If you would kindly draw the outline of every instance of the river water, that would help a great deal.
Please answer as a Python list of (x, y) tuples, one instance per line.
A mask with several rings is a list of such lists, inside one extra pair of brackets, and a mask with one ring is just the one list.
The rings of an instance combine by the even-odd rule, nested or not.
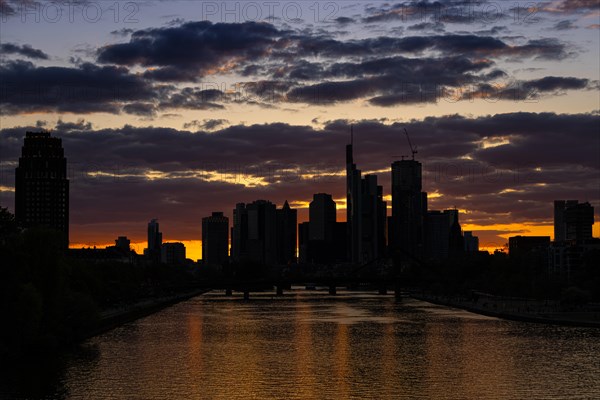
[(337, 296), (329, 296), (326, 291), (293, 290), (282, 297), (255, 293), (248, 302), (239, 295), (228, 298), (221, 292), (210, 292), (88, 340), (49, 375), (44, 373), (44, 366), (35, 366), (28, 379), (3, 389), (2, 397), (13, 398), (76, 399), (334, 399), (356, 398), (397, 399), (600, 399), (600, 329), (549, 326), (490, 318), (410, 299), (396, 302), (392, 296), (340, 291)]

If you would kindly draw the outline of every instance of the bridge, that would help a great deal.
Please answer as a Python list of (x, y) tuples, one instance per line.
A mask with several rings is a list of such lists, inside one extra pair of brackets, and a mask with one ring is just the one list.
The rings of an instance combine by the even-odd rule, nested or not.
[(333, 272), (301, 273), (295, 271), (288, 274), (282, 272), (282, 270), (272, 271), (264, 276), (256, 278), (228, 276), (204, 282), (200, 286), (214, 290), (224, 290), (226, 295), (231, 296), (234, 291), (244, 293), (244, 298), (248, 300), (251, 292), (263, 292), (275, 289), (276, 295), (283, 295), (284, 290), (290, 290), (292, 286), (321, 287), (329, 287), (329, 295), (336, 295), (338, 287), (362, 287), (367, 286), (374, 289), (380, 294), (387, 294), (388, 290), (393, 290), (397, 299), (400, 299), (401, 280), (399, 271), (395, 268), (388, 265), (377, 265), (377, 259), (356, 267), (349, 267), (344, 271)]

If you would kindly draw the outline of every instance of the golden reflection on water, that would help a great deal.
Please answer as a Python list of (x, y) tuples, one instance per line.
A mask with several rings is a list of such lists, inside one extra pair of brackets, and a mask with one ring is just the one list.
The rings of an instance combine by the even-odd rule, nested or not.
[(322, 292), (292, 291), (281, 298), (259, 293), (246, 302), (239, 295), (229, 299), (221, 293), (211, 293), (188, 301), (90, 340), (87, 345), (97, 347), (98, 356), (93, 359), (74, 359), (66, 374), (64, 383), (70, 399), (315, 399), (327, 398), (426, 399), (504, 399), (551, 398), (600, 398), (600, 367), (596, 359), (600, 351), (600, 332), (592, 329), (551, 327), (497, 320), (412, 300), (396, 303), (392, 297), (340, 291), (334, 298)]

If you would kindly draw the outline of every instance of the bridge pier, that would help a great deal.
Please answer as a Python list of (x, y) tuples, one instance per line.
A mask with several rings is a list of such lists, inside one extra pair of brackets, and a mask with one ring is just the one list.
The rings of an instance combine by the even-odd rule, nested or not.
[(401, 286), (399, 282), (396, 282), (394, 288), (395, 299), (398, 301), (401, 301)]
[(229, 297), (230, 296), (232, 296), (232, 289), (230, 288), (226, 288), (225, 293), (225, 295)]
[(336, 286), (334, 285), (330, 285), (329, 288), (329, 294), (332, 295), (336, 295)]
[(244, 300), (249, 300), (250, 296), (250, 292), (248, 290), (244, 290), (243, 294), (244, 298)]
[(282, 296), (283, 294), (283, 287), (282, 285), (278, 285), (277, 287), (276, 285), (276, 295), (278, 296)]

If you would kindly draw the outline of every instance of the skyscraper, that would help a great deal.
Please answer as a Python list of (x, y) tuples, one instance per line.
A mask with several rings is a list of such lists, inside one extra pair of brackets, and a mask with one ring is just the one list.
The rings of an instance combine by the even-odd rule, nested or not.
[(362, 255), (362, 220), (361, 216), (362, 210), (361, 199), (362, 195), (361, 190), (361, 171), (357, 169), (356, 165), (353, 160), (353, 130), (351, 126), (351, 142), (346, 147), (346, 180), (347, 198), (346, 202), (347, 214), (347, 231), (348, 259), (353, 263), (360, 263)]
[(162, 234), (159, 229), (159, 224), (157, 219), (153, 219), (148, 223), (147, 236), (148, 246), (144, 253), (150, 261), (159, 263), (161, 259), (162, 238)]
[(180, 242), (169, 242), (161, 244), (161, 262), (170, 265), (184, 265), (186, 261), (186, 249), (184, 244)]
[(427, 194), (421, 191), (422, 187), (422, 164), (412, 159), (393, 162), (391, 167), (392, 177), (392, 214), (388, 228), (389, 232), (388, 239), (390, 250), (393, 254), (408, 262), (412, 262), (421, 258), (424, 246), (424, 219), (427, 209)]
[(276, 209), (274, 204), (265, 200), (258, 200), (250, 204), (238, 203), (234, 212), (234, 223), (232, 233), (232, 258), (237, 261), (246, 258), (255, 262), (268, 265), (274, 265), (277, 261), (277, 238)]
[(479, 238), (476, 236), (474, 236), (472, 231), (464, 231), (464, 249), (466, 253), (477, 253), (479, 250)]
[(336, 220), (336, 205), (330, 194), (323, 193), (313, 194), (313, 199), (309, 206), (309, 219), (310, 223), (309, 232), (309, 240), (315, 240), (330, 241), (333, 239), (334, 227)]
[(334, 249), (334, 235), (336, 232), (336, 205), (330, 194), (323, 193), (313, 194), (313, 199), (309, 206), (308, 261), (321, 264), (333, 262), (335, 258)]
[(297, 231), (297, 210), (291, 208), (287, 200), (286, 200), (282, 208), (276, 210), (277, 228), (277, 262), (280, 264), (288, 264), (296, 261)]
[(233, 223), (231, 237), (231, 259), (238, 261), (242, 258), (247, 256), (248, 225), (248, 215), (245, 203), (238, 203), (233, 211)]
[(15, 193), (15, 218), (23, 227), (47, 227), (62, 233), (66, 248), (69, 240), (69, 181), (67, 177), (66, 160), (62, 146), (62, 139), (51, 136), (50, 132), (26, 132), (22, 152), (16, 172)]
[(554, 241), (573, 240), (580, 240), (592, 238), (592, 228), (594, 221), (594, 210), (589, 202), (579, 203), (578, 200), (556, 200), (554, 203)]
[(229, 219), (223, 215), (223, 212), (213, 212), (211, 216), (202, 218), (202, 258), (204, 265), (221, 266), (228, 262), (229, 246)]
[(360, 263), (366, 263), (374, 260), (384, 255), (385, 251), (385, 230), (387, 210), (386, 202), (383, 201), (383, 190), (382, 186), (377, 185), (377, 175), (365, 175), (361, 182), (361, 247), (362, 253), (360, 259)]

